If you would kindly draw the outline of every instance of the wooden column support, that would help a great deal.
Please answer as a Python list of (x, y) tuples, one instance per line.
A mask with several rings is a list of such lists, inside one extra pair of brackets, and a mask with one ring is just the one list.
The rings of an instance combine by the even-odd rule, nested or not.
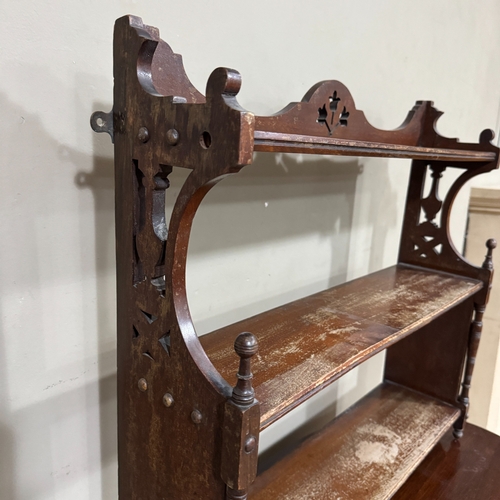
[[(464, 379), (462, 383), (462, 390), (458, 399), (459, 402), (462, 406), (462, 414), (455, 424), (453, 434), (456, 439), (462, 437), (469, 410), (470, 402), (469, 395), (474, 367), (482, 331), (483, 325), (482, 321), (486, 306), (488, 295), (484, 304), (474, 304), (474, 317), (470, 329)], [(493, 239), (489, 239), (486, 243), (488, 250), (482, 268), (491, 271), (491, 278), (492, 280), (493, 268), (492, 253), (498, 243)], [(491, 288), (491, 280), (489, 286)]]
[(226, 500), (246, 500), (249, 486), (255, 480), (257, 473), (258, 445), (260, 428), (260, 409), (259, 404), (255, 399), (255, 394), (252, 385), (251, 358), (258, 352), (258, 343), (256, 337), (249, 332), (239, 334), (234, 344), (234, 348), (240, 359), (239, 369), (237, 375), (237, 383), (233, 390), (232, 395), (225, 405), (221, 476), (227, 486)]

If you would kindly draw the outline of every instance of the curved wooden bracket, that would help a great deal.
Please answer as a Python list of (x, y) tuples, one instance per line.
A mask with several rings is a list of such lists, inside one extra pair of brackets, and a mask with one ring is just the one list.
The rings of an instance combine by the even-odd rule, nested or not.
[[(483, 281), (485, 287), (479, 292), (477, 300), (484, 301), (491, 278), (491, 272), (487, 269), (473, 265), (459, 253), (451, 239), (449, 229), (451, 209), (458, 193), (465, 184), (475, 176), (492, 170), (498, 166), (495, 162), (484, 164), (469, 164), (467, 168), (452, 184), (442, 201), (439, 196), (440, 179), (445, 173), (446, 163), (436, 162), (414, 161), (410, 176), (405, 214), (401, 239), (399, 258), (399, 262), (432, 268), (458, 274)], [(427, 171), (430, 171), (432, 180), (428, 195), (424, 195)]]

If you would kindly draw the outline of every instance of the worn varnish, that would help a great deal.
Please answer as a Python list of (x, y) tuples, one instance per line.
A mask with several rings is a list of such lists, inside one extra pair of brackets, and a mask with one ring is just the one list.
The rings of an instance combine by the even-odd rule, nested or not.
[[(361, 461), (373, 491), (397, 487), (433, 441), (460, 414), (454, 432), (462, 435), (469, 405), (468, 394), (492, 272), (491, 249), (482, 269), (465, 261), (450, 241), (448, 230), (450, 210), (459, 190), (474, 176), (498, 168), (499, 150), (493, 143), (493, 131), (483, 130), (477, 143), (465, 143), (439, 135), (434, 125), (441, 114), (430, 101), (418, 101), (398, 129), (386, 131), (372, 127), (343, 84), (334, 80), (316, 83), (301, 100), (272, 116), (260, 117), (242, 108), (237, 101), (242, 79), (236, 70), (217, 67), (208, 78), (204, 96), (189, 82), (180, 57), (160, 38), (158, 30), (129, 15), (116, 20), (114, 38), (114, 99), (112, 112), (95, 112), (90, 121), (94, 131), (109, 133), (115, 145), (117, 300), (117, 360), (119, 500), (245, 500), (256, 473), (259, 431), (360, 362), (389, 346), (386, 378), (419, 390), (425, 397), (387, 384), (331, 427), (334, 436), (316, 448), (325, 462), (311, 461), (306, 444), (290, 458), (297, 468), (286, 473), (301, 478), (310, 463), (315, 463), (314, 483), (303, 482), (292, 494), (297, 498), (327, 499), (318, 470), (327, 483), (332, 477), (339, 492), (352, 480), (346, 469), (348, 459)], [(205, 195), (223, 178), (233, 175), (252, 162), (254, 151), (313, 153), (413, 158), (397, 266), (301, 300), (222, 329), (199, 340), (189, 313), (185, 280), (188, 246), (193, 219)], [(190, 170), (177, 198), (169, 221), (165, 218), (165, 200), (173, 165)], [(463, 171), (440, 200), (439, 184), (448, 167)], [(259, 499), (274, 499), (276, 483), (269, 479), (269, 491), (264, 491), (261, 477), (255, 490)], [(329, 447), (332, 442), (337, 446), (336, 462)], [(425, 184), (428, 172), (432, 175), (430, 190)], [(463, 387), (457, 402), (459, 382)], [(436, 394), (442, 402), (428, 398)], [(263, 476), (272, 477), (274, 468)]]
[(384, 384), (373, 391), (323, 430), (304, 442), (294, 451), (259, 476), (251, 488), (250, 500), (302, 500), (307, 498), (321, 500), (387, 500), (411, 473), (459, 415), (457, 409), (436, 400), (393, 384)]
[(434, 448), (393, 497), (393, 500), (498, 500), (500, 496), (500, 436), (468, 423), (466, 431), (460, 441), (454, 438), (452, 432), (448, 431)]
[(264, 428), (329, 383), (364, 360), (424, 325), (454, 305), (472, 295), (482, 288), (482, 283), (468, 279), (409, 266), (398, 265), (299, 300), (226, 327), (199, 338), (211, 361), (228, 382), (232, 382), (237, 369), (237, 363), (232, 348), (233, 338), (241, 331), (251, 331), (259, 340), (259, 352), (253, 364), (254, 384), (257, 399), (261, 402), (261, 426)]

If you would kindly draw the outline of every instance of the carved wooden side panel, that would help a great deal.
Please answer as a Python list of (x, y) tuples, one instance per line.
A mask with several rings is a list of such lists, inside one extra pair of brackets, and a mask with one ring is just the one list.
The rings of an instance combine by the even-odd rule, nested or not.
[[(440, 257), (447, 238), (446, 228), (441, 227), (441, 222), (437, 217), (443, 206), (443, 202), (439, 196), (439, 184), (446, 167), (441, 164), (435, 164), (428, 167), (431, 171), (432, 184), (428, 195), (424, 198), (420, 198), (420, 220), (409, 236), (412, 245), (411, 254), (414, 260), (421, 261), (426, 264), (440, 265)], [(422, 184), (424, 182), (426, 169), (422, 168), (419, 172), (419, 176), (422, 176)]]
[[(495, 168), (497, 164), (470, 164), (451, 186), (443, 201), (439, 196), (439, 183), (446, 170), (442, 163), (414, 161), (411, 172), (399, 257), (400, 262), (426, 267), (470, 277), (483, 282), (483, 287), (474, 297), (470, 306), (463, 305), (461, 311), (467, 311), (467, 317), (459, 319), (460, 310), (448, 312), (443, 318), (450, 316), (451, 331), (447, 324), (440, 325), (438, 319), (410, 338), (402, 341), (388, 350), (386, 373), (388, 379), (413, 387), (415, 383), (419, 384), (418, 389), (461, 407), (463, 412), (455, 427), (455, 436), (460, 437), (463, 433), (469, 405), (469, 390), (482, 327), (482, 319), (487, 301), (493, 273), (491, 254), (496, 244), (488, 240), (488, 254), (482, 267), (473, 266), (456, 249), (450, 239), (449, 226), (450, 212), (456, 195), (466, 182), (477, 175)], [(414, 355), (416, 351), (428, 361), (422, 363), (422, 370), (416, 368)], [(436, 388), (453, 373), (454, 382), (449, 383), (435, 395)], [(440, 362), (437, 361), (435, 350), (441, 340), (446, 337), (449, 347), (438, 348)], [(431, 174), (431, 185), (428, 193), (423, 193), (428, 168)], [(459, 397), (459, 385), (463, 370), (465, 370), (462, 390)], [(482, 140), (489, 140), (491, 136), (482, 134)], [(436, 360), (427, 365), (432, 358)]]
[[(181, 60), (159, 37), (157, 30), (143, 25), (138, 18), (126, 17), (117, 21), (115, 28), (115, 90), (113, 116), (115, 152), (117, 275), (118, 339), (118, 398), (119, 488), (120, 500), (157, 499), (176, 500), (192, 498), (222, 500), (226, 493), (226, 485), (221, 476), (221, 445), (225, 403), (231, 397), (232, 387), (215, 370), (200, 345), (190, 317), (185, 288), (185, 268), (190, 229), (197, 208), (208, 190), (223, 177), (237, 171), (252, 160), (253, 116), (239, 108), (235, 98), (241, 83), (239, 73), (221, 68), (213, 72), (207, 84), (207, 97), (203, 97), (189, 82), (183, 71)], [(171, 165), (192, 169), (177, 198), (170, 221), (165, 220), (165, 195), (168, 191)], [(236, 416), (244, 411), (237, 408)]]
[[(450, 212), (457, 194), (466, 182), (475, 176), (496, 168), (496, 163), (480, 164), (469, 164), (462, 174), (454, 182), (442, 200), (439, 195), (440, 181), (447, 171), (446, 165), (441, 162), (414, 161), (412, 165), (407, 196), (407, 200), (400, 245), (399, 262), (421, 266), (458, 274), (483, 281), (485, 288), (479, 294), (478, 301), (484, 301), (491, 274), (489, 270), (472, 265), (458, 252), (450, 238), (449, 229)], [(425, 182), (427, 170), (431, 175), (431, 185), (428, 193), (424, 193)]]

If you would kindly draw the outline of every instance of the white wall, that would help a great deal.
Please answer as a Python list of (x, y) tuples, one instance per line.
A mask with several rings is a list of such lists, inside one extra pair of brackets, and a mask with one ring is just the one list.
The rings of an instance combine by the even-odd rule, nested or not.
[[(107, 500), (116, 498), (114, 236), (112, 150), (109, 138), (92, 133), (88, 124), (91, 111), (112, 107), (112, 32), (114, 19), (130, 12), (159, 27), (163, 37), (183, 57), (189, 76), (202, 92), (209, 73), (217, 66), (235, 67), (244, 75), (240, 104), (259, 114), (271, 113), (302, 96), (316, 81), (333, 78), (343, 81), (373, 124), (385, 129), (398, 126), (416, 99), (433, 99), (439, 109), (447, 111), (438, 126), (443, 134), (475, 142), (482, 128), (499, 126), (500, 80), (500, 3), (496, 0), (431, 0), (271, 2), (97, 0), (61, 1), (5, 0), (1, 5), (0, 55), (1, 207), (0, 283), (1, 291), (0, 355), (0, 500)], [(258, 155), (254, 165), (211, 191), (195, 221), (188, 273), (189, 299), (200, 333), (235, 319), (395, 262), (409, 164), (399, 161)], [(265, 448), (291, 427), (337, 400), (337, 411), (379, 380), (381, 363), (380, 358), (345, 378), (325, 396), (289, 415), (274, 433), (266, 432), (262, 441)], [(459, 242), (465, 222), (466, 194), (459, 199), (452, 231)], [(500, 185), (499, 172), (484, 177), (482, 183)], [(173, 193), (182, 178), (175, 174)]]

